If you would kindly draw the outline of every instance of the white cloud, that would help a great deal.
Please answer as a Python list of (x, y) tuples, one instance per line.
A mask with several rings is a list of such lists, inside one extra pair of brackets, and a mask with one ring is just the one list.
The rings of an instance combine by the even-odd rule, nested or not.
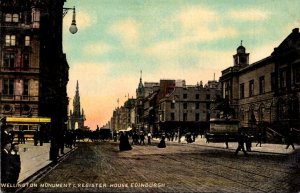
[(111, 46), (105, 43), (100, 42), (98, 43), (94, 43), (86, 45), (83, 49), (84, 49), (85, 54), (90, 55), (100, 55), (110, 51), (111, 50)]
[(260, 21), (268, 19), (271, 14), (270, 13), (270, 12), (264, 10), (254, 9), (249, 9), (247, 10), (235, 10), (229, 11), (228, 16), (233, 19), (237, 21)]
[(109, 31), (115, 35), (116, 35), (121, 39), (123, 44), (127, 46), (132, 46), (138, 44), (140, 34), (139, 31), (139, 23), (134, 20), (130, 18), (122, 20), (113, 23)]
[(198, 6), (194, 7), (187, 7), (182, 10), (175, 18), (176, 19), (180, 22), (183, 27), (188, 30), (191, 29), (192, 29), (196, 26), (206, 25), (206, 24), (211, 22), (216, 21), (219, 19), (219, 15), (215, 11), (205, 8), (201, 6)]

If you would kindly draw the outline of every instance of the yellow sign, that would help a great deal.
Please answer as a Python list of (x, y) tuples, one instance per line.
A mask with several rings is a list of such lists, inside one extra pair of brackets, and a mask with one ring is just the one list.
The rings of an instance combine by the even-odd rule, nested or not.
[(22, 117), (7, 117), (6, 120), (7, 123), (49, 123), (51, 122), (51, 118), (43, 117), (34, 117), (30, 118)]

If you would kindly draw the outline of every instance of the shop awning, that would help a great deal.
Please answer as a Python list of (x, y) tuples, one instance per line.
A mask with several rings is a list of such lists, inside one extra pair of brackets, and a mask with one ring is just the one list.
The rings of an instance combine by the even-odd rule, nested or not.
[(133, 128), (129, 127), (125, 130), (127, 131), (131, 131), (132, 129)]

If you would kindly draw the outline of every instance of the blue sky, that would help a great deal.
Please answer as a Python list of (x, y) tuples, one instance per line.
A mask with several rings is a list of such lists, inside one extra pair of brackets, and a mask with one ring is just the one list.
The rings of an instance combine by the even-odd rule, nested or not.
[(222, 0), (91, 0), (67, 0), (65, 7), (76, 7), (76, 16), (78, 31), (74, 36), (68, 32), (72, 15), (71, 10), (64, 18), (63, 46), (70, 66), (68, 90), (68, 96), (73, 100), (75, 93), (76, 81), (79, 81), (81, 104), (84, 109), (87, 118), (86, 125), (94, 129), (97, 125), (101, 126), (108, 122), (114, 109), (118, 106), (117, 101), (118, 97), (121, 106), (127, 98), (125, 96), (135, 97), (135, 90), (138, 84), (141, 70), (143, 81), (152, 82), (157, 82), (161, 79), (184, 79), (188, 85), (194, 85), (201, 81), (206, 82), (213, 79), (214, 73), (217, 80), (220, 76), (222, 70), (233, 65), (233, 56), (242, 39), (247, 52), (250, 52), (250, 63), (253, 63), (270, 55), (274, 48), (280, 44), (286, 36), (290, 34), (293, 28), (300, 28), (300, 0), (283, 1), (279, 0), (258, 0), (254, 1)]

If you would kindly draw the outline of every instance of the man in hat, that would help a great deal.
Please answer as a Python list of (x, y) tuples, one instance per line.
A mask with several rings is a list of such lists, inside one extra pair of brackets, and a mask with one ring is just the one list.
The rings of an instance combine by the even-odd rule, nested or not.
[(10, 160), (11, 142), (7, 141), (3, 141), (2, 143), (1, 156), (1, 183), (10, 183), (11, 170), (10, 161)]

